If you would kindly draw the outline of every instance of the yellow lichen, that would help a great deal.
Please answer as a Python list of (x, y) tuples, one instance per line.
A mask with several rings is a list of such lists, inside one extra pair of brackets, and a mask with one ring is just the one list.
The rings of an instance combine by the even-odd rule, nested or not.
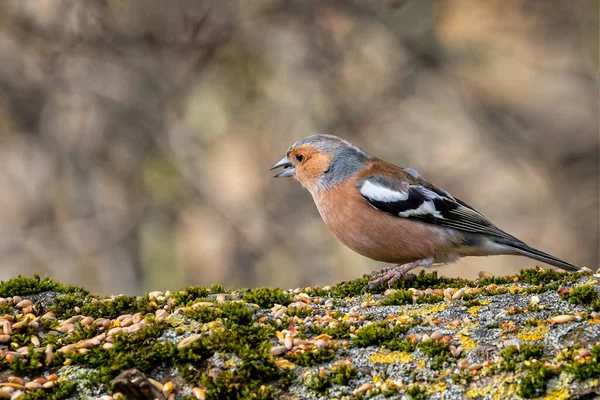
[(277, 359), (279, 360), (275, 360), (275, 364), (280, 368), (289, 369), (294, 369), (296, 368), (296, 364), (294, 364), (294, 363), (284, 359)]
[(446, 383), (443, 381), (438, 381), (440, 382), (430, 384), (428, 388), (430, 389), (432, 393), (445, 392), (447, 389)]
[(478, 312), (481, 310), (482, 306), (471, 306), (473, 307), (469, 307), (467, 311), (471, 316), (476, 317), (478, 316)]
[(470, 350), (476, 347), (476, 343), (474, 340), (467, 336), (462, 336), (458, 338), (462, 344), (463, 349), (466, 350)]
[(413, 356), (409, 353), (404, 352), (400, 351), (395, 351), (384, 350), (372, 355), (369, 359), (370, 362), (377, 363), (409, 363), (413, 361)]
[(558, 362), (567, 360), (571, 360), (572, 355), (571, 353), (571, 349), (569, 348), (565, 348), (558, 352), (557, 355), (553, 358), (554, 362)]
[(509, 287), (509, 291), (511, 295), (517, 293), (519, 293), (523, 291), (523, 288), (516, 286), (513, 285)]
[(409, 316), (417, 316), (421, 317), (432, 314), (436, 314), (441, 312), (445, 310), (449, 305), (449, 303), (438, 303), (436, 304), (419, 306), (407, 311)]
[(547, 335), (549, 331), (548, 327), (545, 325), (534, 327), (526, 327), (517, 334), (517, 338), (526, 341), (534, 341), (544, 339)]
[(479, 300), (479, 303), (482, 305), (488, 305), (492, 303), (492, 300), (490, 299), (487, 299), (483, 300)]
[(425, 362), (423, 359), (419, 359), (421, 360), (418, 360), (417, 367), (418, 369), (422, 369), (425, 368), (426, 363)]
[(554, 389), (549, 392), (545, 397), (542, 398), (545, 400), (564, 400), (570, 398), (570, 394), (568, 390), (565, 388), (563, 388), (559, 390)]
[(516, 398), (518, 386), (513, 382), (514, 378), (511, 376), (503, 378), (494, 378), (489, 385), (481, 387), (473, 385), (471, 388), (466, 391), (466, 397), (471, 398), (486, 397), (491, 395), (492, 399)]
[(458, 331), (455, 336), (462, 344), (463, 350), (471, 350), (476, 346), (476, 342), (470, 337), (470, 330), (478, 326), (480, 324), (476, 323), (470, 323), (463, 326), (463, 328)]

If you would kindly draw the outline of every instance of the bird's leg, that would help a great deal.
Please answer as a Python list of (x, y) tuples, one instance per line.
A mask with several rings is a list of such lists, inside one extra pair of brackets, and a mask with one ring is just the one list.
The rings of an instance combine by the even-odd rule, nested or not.
[(409, 271), (415, 268), (422, 267), (427, 267), (433, 265), (433, 258), (426, 258), (407, 263), (384, 268), (377, 271), (373, 274), (367, 286), (370, 290), (382, 284), (387, 282), (390, 288), (392, 284), (401, 279), (406, 279)]

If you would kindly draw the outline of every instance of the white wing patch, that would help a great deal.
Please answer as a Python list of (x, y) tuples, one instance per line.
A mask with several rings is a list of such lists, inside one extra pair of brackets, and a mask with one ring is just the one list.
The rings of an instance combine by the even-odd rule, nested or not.
[(444, 218), (441, 214), (435, 207), (434, 203), (431, 201), (424, 201), (418, 208), (405, 211), (397, 213), (398, 215), (404, 217), (408, 217), (418, 215), (432, 215), (437, 218)]
[(375, 201), (388, 202), (405, 201), (408, 197), (408, 192), (401, 192), (397, 191), (381, 186), (374, 184), (368, 180), (363, 183), (360, 189), (361, 194), (366, 197)]

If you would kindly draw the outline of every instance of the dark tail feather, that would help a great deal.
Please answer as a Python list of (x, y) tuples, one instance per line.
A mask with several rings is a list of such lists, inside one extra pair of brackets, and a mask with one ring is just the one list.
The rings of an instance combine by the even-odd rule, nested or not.
[(579, 271), (580, 268), (557, 258), (553, 256), (528, 246), (523, 243), (506, 242), (502, 243), (505, 244), (516, 252), (536, 260), (549, 264), (567, 271)]

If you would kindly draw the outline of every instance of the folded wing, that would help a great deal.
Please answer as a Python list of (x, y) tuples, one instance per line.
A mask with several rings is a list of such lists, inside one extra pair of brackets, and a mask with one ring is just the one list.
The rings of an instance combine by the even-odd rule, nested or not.
[(376, 175), (360, 180), (356, 185), (362, 196), (375, 208), (395, 216), (467, 232), (483, 234), (494, 236), (518, 243), (522, 243), (521, 241), (494, 226), (490, 221), (473, 208), (453, 196), (449, 193), (434, 186), (420, 177), (413, 169), (402, 170), (402, 177), (380, 176)]

